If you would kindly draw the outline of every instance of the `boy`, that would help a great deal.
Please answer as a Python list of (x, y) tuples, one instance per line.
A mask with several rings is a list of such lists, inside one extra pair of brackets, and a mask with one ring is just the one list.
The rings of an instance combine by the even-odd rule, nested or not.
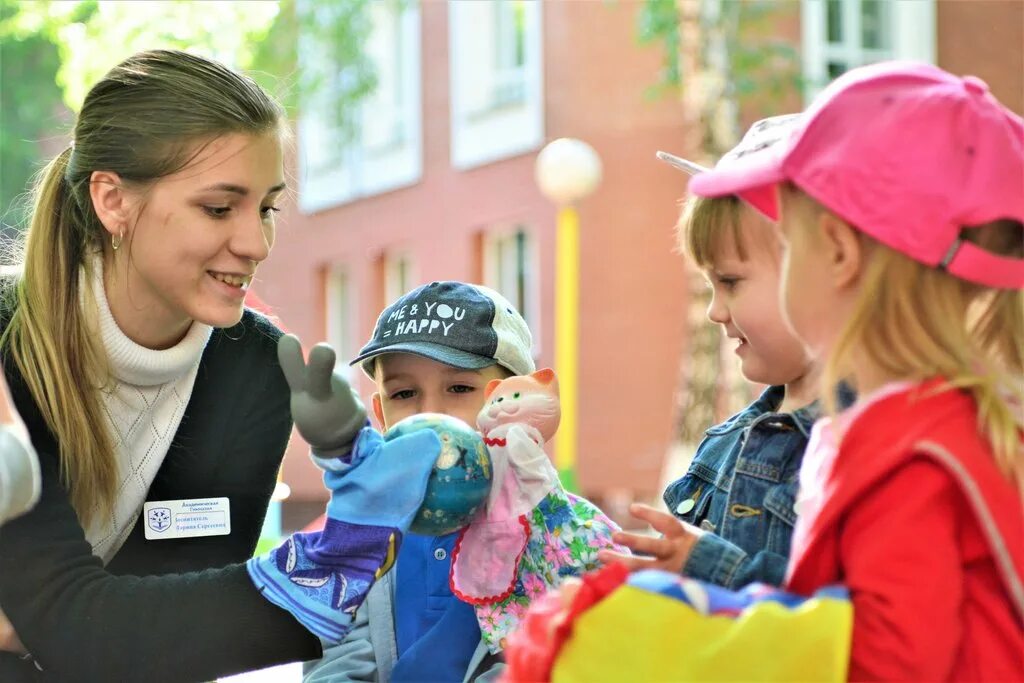
[[(655, 538), (620, 532), (614, 540), (650, 557), (624, 557), (602, 550), (602, 561), (623, 560), (631, 569), (659, 568), (735, 589), (756, 581), (778, 586), (783, 582), (796, 515), (794, 508), (798, 486), (798, 474), (811, 426), (820, 414), (817, 398), (817, 369), (802, 343), (785, 324), (778, 297), (782, 250), (777, 234), (755, 208), (763, 204), (763, 197), (689, 198), (678, 225), (680, 244), (705, 276), (714, 294), (706, 315), (735, 343), (744, 377), (753, 382), (769, 385), (757, 401), (721, 424), (709, 428), (685, 476), (669, 485), (663, 499), (674, 516), (637, 504), (630, 511), (663, 535)], [(738, 157), (781, 140), (796, 124), (797, 115), (773, 117), (754, 124), (730, 155)], [(658, 157), (691, 174), (706, 170), (694, 163), (660, 152)]]
[[(485, 287), (450, 281), (430, 283), (401, 297), (380, 314), (371, 340), (354, 360), (377, 385), (371, 404), (378, 426), (384, 431), (407, 416), (425, 412), (443, 413), (461, 419), (475, 428), (477, 415), (485, 403), (484, 390), (490, 380), (532, 373), (536, 368), (531, 354), (532, 338), (524, 319), (503, 296)], [(352, 681), (423, 680), (441, 681), (496, 680), (504, 665), (484, 645), (473, 606), (458, 600), (448, 588), (453, 547), (459, 532), (437, 537), (406, 535), (394, 569), (375, 584), (346, 641), (325, 651), (323, 659), (306, 665), (305, 683)]]

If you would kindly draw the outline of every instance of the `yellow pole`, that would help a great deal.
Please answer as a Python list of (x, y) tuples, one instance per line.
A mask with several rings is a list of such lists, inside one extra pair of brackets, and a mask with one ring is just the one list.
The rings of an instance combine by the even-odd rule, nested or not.
[(555, 438), (556, 447), (555, 460), (561, 481), (568, 491), (578, 491), (576, 473), (578, 397), (579, 243), (579, 220), (577, 211), (572, 205), (566, 205), (559, 210), (557, 221), (556, 254), (556, 305), (555, 309), (556, 331), (555, 366), (559, 381), (562, 415), (560, 425)]

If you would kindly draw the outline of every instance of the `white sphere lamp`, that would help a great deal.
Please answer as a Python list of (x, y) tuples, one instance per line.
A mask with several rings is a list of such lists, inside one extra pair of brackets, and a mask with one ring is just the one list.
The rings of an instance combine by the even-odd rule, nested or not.
[(602, 165), (597, 153), (589, 144), (574, 138), (559, 138), (546, 145), (537, 156), (535, 168), (535, 176), (539, 187), (544, 195), (557, 205), (562, 206), (574, 203), (589, 195), (599, 184), (602, 174)]

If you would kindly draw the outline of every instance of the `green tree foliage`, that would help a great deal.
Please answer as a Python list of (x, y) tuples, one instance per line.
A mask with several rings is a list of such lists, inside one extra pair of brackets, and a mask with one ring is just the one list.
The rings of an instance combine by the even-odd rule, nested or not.
[[(653, 86), (653, 95), (676, 91), (683, 86), (684, 76), (681, 55), (682, 49), (692, 49), (699, 53), (704, 51), (701, 45), (684, 46), (681, 31), (684, 11), (694, 13), (700, 24), (700, 35), (706, 38), (716, 34), (723, 42), (729, 60), (722, 68), (730, 78), (728, 95), (741, 98), (756, 93), (766, 93), (776, 99), (783, 96), (786, 91), (801, 86), (799, 53), (793, 43), (772, 35), (772, 22), (784, 14), (794, 11), (797, 5), (793, 0), (645, 0), (639, 12), (636, 36), (642, 44), (661, 44), (664, 50), (664, 64), (658, 80)], [(714, 5), (714, 11), (706, 11)]]
[(21, 11), (22, 4), (12, 0), (0, 0), (0, 225), (19, 223), (22, 207), (15, 202), (26, 188), (28, 180), (40, 163), (39, 140), (51, 135), (59, 127), (62, 93), (55, 81), (60, 64), (58, 49), (41, 27), (30, 23)]
[[(374, 89), (374, 68), (361, 49), (371, 27), (365, 10), (369, 0), (281, 0), (277, 2), (258, 0), (211, 1), (169, 0), (134, 2), (0, 0), (0, 206), (0, 220), (9, 225), (19, 223), (16, 198), (26, 192), (31, 176), (45, 161), (40, 142), (49, 139), (62, 140), (69, 133), (68, 126), (89, 88), (113, 66), (137, 51), (158, 48), (184, 49), (212, 57), (250, 74), (294, 113), (300, 100), (322, 89), (328, 90), (337, 116), (337, 126), (345, 136), (353, 136), (356, 117), (353, 104)], [(305, 68), (312, 63), (326, 66), (315, 71)]]
[[(701, 150), (695, 150), (705, 163), (711, 163), (738, 142), (741, 128), (741, 113), (750, 102), (758, 103), (763, 114), (771, 114), (781, 98), (801, 85), (799, 55), (793, 43), (777, 36), (772, 22), (799, 6), (792, 0), (645, 0), (638, 15), (637, 36), (642, 44), (661, 44), (665, 55), (660, 77), (649, 91), (652, 96), (671, 94), (683, 97), (688, 118), (698, 129)], [(700, 441), (706, 428), (737, 410), (752, 397), (752, 386), (742, 378), (717, 326), (707, 323), (704, 313), (711, 297), (701, 278), (695, 271), (688, 282), (689, 304), (685, 313), (688, 330), (688, 349), (681, 363), (677, 431), (680, 442), (692, 447)]]

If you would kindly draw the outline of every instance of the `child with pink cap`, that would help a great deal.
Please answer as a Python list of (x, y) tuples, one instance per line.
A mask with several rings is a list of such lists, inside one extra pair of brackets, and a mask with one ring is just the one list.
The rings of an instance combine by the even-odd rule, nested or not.
[[(785, 248), (781, 295), (790, 326), (824, 364), (823, 397), (842, 379), (851, 383), (860, 397), (853, 407), (820, 420), (813, 429), (800, 472), (799, 514), (784, 588), (799, 597), (811, 596), (834, 584), (846, 588), (853, 620), (816, 645), (842, 655), (838, 676), (856, 680), (1024, 680), (1024, 260), (1024, 120), (1001, 105), (977, 77), (957, 77), (931, 65), (891, 62), (851, 70), (822, 91), (786, 141), (719, 164), (689, 183), (695, 195), (715, 197), (771, 190), (775, 198), (760, 208), (779, 224)], [(672, 624), (660, 622), (648, 600), (644, 619), (628, 622), (632, 640), (677, 638), (679, 657), (663, 670), (686, 673), (686, 662), (731, 653), (733, 664), (745, 653), (728, 645), (743, 634), (774, 643), (772, 659), (801, 661), (792, 650), (801, 638), (798, 628), (765, 629), (766, 601), (775, 617), (794, 605), (790, 596), (766, 600), (763, 593), (746, 603), (682, 579), (645, 572), (621, 579), (617, 588), (593, 580), (577, 593), (562, 592), (566, 607), (543, 648), (526, 641), (531, 619), (508, 651), (511, 678), (522, 661), (536, 677), (538, 661), (559, 677), (581, 673), (577, 650), (606, 612), (621, 608), (635, 592), (654, 593), (703, 619), (704, 628)], [(650, 655), (610, 637), (599, 659), (644, 658)], [(717, 632), (723, 615), (738, 615), (726, 642), (700, 643), (701, 632)], [(743, 678), (764, 678), (755, 664)]]

